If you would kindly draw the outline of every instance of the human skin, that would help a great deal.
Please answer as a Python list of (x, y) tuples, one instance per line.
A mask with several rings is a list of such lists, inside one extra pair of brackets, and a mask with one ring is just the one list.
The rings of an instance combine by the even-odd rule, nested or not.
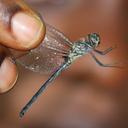
[(0, 93), (3, 93), (8, 91), (14, 86), (16, 82), (18, 77), (18, 73), (17, 68), (14, 62), (11, 58), (10, 56), (13, 55), (14, 51), (16, 54), (15, 50), (20, 51), (25, 51), (34, 48), (40, 44), (44, 38), (45, 34), (45, 26), (43, 21), (38, 14), (31, 9), (26, 3), (21, 0), (0, 0), (0, 66), (1, 64), (0, 71)]
[[(124, 85), (128, 83), (127, 77), (128, 75), (126, 68), (122, 69), (104, 68), (100, 67), (93, 61), (91, 57), (87, 55), (84, 57), (77, 60), (54, 81), (51, 85), (41, 96), (37, 101), (26, 114), (21, 120), (18, 114), (22, 108), (41, 85), (48, 77), (35, 73), (31, 72), (20, 67), (20, 77), (15, 88), (5, 95), (0, 97), (2, 102), (1, 107), (1, 127), (5, 124), (5, 128), (10, 127), (14, 128), (15, 127), (19, 128), (22, 127), (40, 128), (44, 127), (49, 128), (69, 128), (73, 127), (84, 128), (88, 125), (93, 128), (99, 128), (99, 125), (102, 124), (101, 128), (105, 127), (110, 128), (126, 128), (121, 125), (127, 123), (127, 105), (128, 103), (127, 96), (128, 98), (127, 87)], [(99, 50), (103, 50), (109, 47), (114, 46), (117, 44), (117, 48), (105, 56), (97, 56), (103, 63), (124, 62), (127, 60), (127, 42), (127, 16), (124, 15), (127, 9), (127, 4), (122, 0), (117, 1), (113, 0), (108, 1), (104, 0), (96, 0), (95, 3), (90, 3), (93, 1), (87, 0), (88, 1), (82, 0), (68, 0), (74, 2), (72, 3), (63, 5), (58, 8), (53, 6), (53, 8), (41, 5), (40, 3), (38, 4), (33, 0), (33, 6), (37, 7), (42, 14), (46, 21), (52, 25), (60, 30), (72, 40), (76, 40), (82, 36), (86, 36), (88, 33), (95, 32), (99, 33), (101, 37), (101, 42), (98, 48)], [(78, 4), (74, 4), (75, 1)], [(124, 114), (126, 118), (122, 115)]]
[[(126, 67), (128, 65), (122, 65), (120, 66), (124, 66), (124, 69), (105, 68), (98, 66), (89, 55), (87, 55), (77, 60), (54, 81), (51, 85), (41, 96), (25, 115), (22, 121), (26, 125), (33, 128), (38, 127), (49, 127), (70, 128), (74, 126), (82, 128), (86, 128), (86, 121), (90, 119), (90, 125), (94, 125), (99, 122), (100, 123), (107, 122), (107, 124), (116, 123), (117, 127), (121, 122), (122, 114), (120, 106), (123, 106), (124, 102), (122, 96), (125, 89), (125, 83), (127, 83), (127, 77), (128, 73)], [(125, 34), (127, 29), (122, 26), (126, 25), (127, 27), (126, 20), (127, 17), (121, 17), (126, 12), (122, 5), (126, 4), (121, 0), (118, 1), (112, 0), (114, 2), (103, 0), (97, 0), (93, 4), (91, 0), (83, 1), (85, 0), (77, 1), (75, 6), (73, 1), (72, 5), (66, 4), (58, 8), (50, 8), (51, 6), (44, 9), (42, 6), (35, 6), (42, 12), (42, 16), (44, 16), (46, 21), (63, 32), (68, 37), (73, 41), (78, 39), (83, 36), (86, 36), (88, 33), (95, 32), (99, 33), (101, 37), (101, 43), (97, 49), (103, 50), (109, 47), (117, 45), (117, 48), (111, 51), (108, 55), (104, 56), (95, 55), (104, 63), (110, 63), (119, 62), (123, 62), (125, 63), (127, 59), (127, 47), (125, 38)], [(27, 78), (22, 75), (22, 78), (19, 83), (20, 87), (14, 92), (19, 96), (15, 99), (15, 105), (17, 104), (17, 108), (21, 109), (38, 89), (41, 85), (47, 78), (47, 77), (27, 71), (28, 75), (29, 74)], [(19, 98), (21, 102), (20, 101), (20, 106), (16, 102)], [(14, 100), (13, 96), (11, 101)], [(112, 128), (118, 128), (113, 126)], [(24, 95), (28, 94), (29, 96)], [(16, 119), (18, 115), (16, 115)]]

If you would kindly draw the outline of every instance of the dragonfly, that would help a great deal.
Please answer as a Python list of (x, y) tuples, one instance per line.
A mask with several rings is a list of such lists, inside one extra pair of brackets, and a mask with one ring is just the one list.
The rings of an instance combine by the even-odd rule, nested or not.
[(32, 105), (37, 99), (45, 90), (51, 82), (55, 80), (60, 74), (63, 70), (67, 69), (76, 59), (81, 57), (87, 54), (90, 54), (97, 64), (103, 67), (116, 67), (115, 65), (111, 64), (103, 64), (95, 55), (95, 53), (97, 53), (101, 55), (105, 55), (114, 49), (114, 47), (107, 48), (106, 50), (102, 51), (95, 49), (99, 46), (100, 42), (100, 38), (99, 34), (95, 33), (88, 34), (86, 37), (81, 38), (78, 40), (74, 42), (70, 41), (64, 34), (55, 28), (48, 24), (46, 24), (46, 34), (45, 38), (41, 44), (36, 48), (31, 50), (26, 54), (18, 58), (16, 61), (22, 65), (26, 68), (32, 71), (42, 73), (49, 73), (51, 74), (49, 78), (43, 83), (41, 87), (33, 96), (30, 100), (23, 108), (19, 114), (20, 118), (21, 116), (22, 118)]

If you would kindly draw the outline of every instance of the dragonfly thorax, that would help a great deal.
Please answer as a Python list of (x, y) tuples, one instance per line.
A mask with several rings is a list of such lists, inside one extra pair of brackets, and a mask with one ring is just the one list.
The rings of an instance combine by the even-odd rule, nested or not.
[(100, 42), (100, 38), (98, 34), (94, 33), (90, 34), (88, 34), (86, 38), (82, 38), (74, 43), (68, 57), (69, 59), (69, 63), (73, 63), (71, 62), (73, 61), (77, 58), (82, 56), (90, 52), (98, 46)]
[(74, 43), (71, 51), (70, 52), (68, 58), (69, 56), (69, 60), (71, 64), (72, 62), (72, 61), (76, 60), (75, 59), (84, 55), (93, 49), (89, 47), (88, 47), (85, 42), (81, 42), (79, 41)]

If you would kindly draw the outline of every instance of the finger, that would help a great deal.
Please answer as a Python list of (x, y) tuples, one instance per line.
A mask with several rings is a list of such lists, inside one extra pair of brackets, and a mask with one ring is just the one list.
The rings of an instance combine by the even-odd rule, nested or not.
[(30, 9), (30, 7), (20, 0), (1, 0), (0, 3), (0, 43), (8, 47), (13, 48), (19, 50), (26, 50), (31, 49), (37, 46), (41, 43), (44, 38), (45, 34), (45, 27), (44, 23), (40, 17), (34, 11)]
[(18, 75), (17, 69), (16, 66), (11, 59), (12, 58), (6, 57), (4, 53), (3, 53), (1, 54), (0, 55), (0, 93), (3, 93), (9, 91), (14, 85), (17, 79)]

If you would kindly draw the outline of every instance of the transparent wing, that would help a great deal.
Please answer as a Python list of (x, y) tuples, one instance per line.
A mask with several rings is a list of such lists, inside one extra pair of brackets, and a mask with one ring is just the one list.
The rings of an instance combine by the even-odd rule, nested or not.
[[(69, 45), (67, 46), (72, 47), (73, 44), (72, 43), (64, 34), (50, 25), (48, 24), (46, 24), (47, 30), (49, 31), (47, 31), (49, 34), (50, 35), (53, 37), (54, 37), (54, 39), (60, 38), (59, 39), (59, 41), (62, 42), (64, 42), (64, 44)], [(62, 43), (62, 44), (63, 44), (63, 43)]]
[(28, 53), (17, 59), (16, 60), (17, 62), (21, 64), (26, 68), (31, 70), (35, 72), (46, 73), (50, 73), (54, 72), (57, 68), (65, 62), (65, 57), (67, 57), (72, 47), (72, 43), (60, 32), (51, 26), (50, 27), (47, 23), (46, 28), (46, 35), (44, 40), (41, 45), (36, 48), (32, 50)]

